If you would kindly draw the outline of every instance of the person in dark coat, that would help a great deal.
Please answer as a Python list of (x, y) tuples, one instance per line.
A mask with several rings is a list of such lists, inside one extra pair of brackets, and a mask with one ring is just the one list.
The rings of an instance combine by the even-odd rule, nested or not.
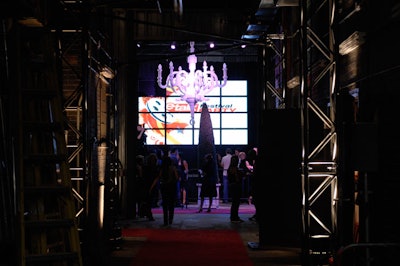
[(243, 172), (238, 166), (239, 162), (239, 157), (235, 155), (234, 154), (231, 158), (230, 165), (227, 171), (228, 178), (229, 184), (229, 189), (231, 193), (231, 197), (232, 201), (230, 211), (230, 219), (232, 223), (240, 223), (244, 221), (239, 217), (239, 209), (241, 197), (242, 190), (242, 186)]
[(163, 156), (162, 162), (160, 170), (158, 176), (154, 180), (151, 186), (149, 191), (150, 193), (159, 181), (162, 200), (163, 215), (164, 221), (164, 227), (172, 224), (174, 216), (174, 212), (176, 196), (176, 183), (179, 178), (177, 170), (170, 157), (168, 156)]
[(154, 218), (152, 212), (152, 206), (153, 200), (157, 195), (158, 191), (155, 189), (151, 189), (153, 183), (156, 178), (158, 177), (159, 173), (158, 156), (154, 153), (150, 153), (146, 158), (146, 162), (143, 169), (143, 173), (145, 189), (145, 193), (143, 208), (144, 215), (148, 218), (149, 221), (154, 221)]
[(215, 161), (211, 153), (210, 154), (206, 154), (204, 158), (204, 162), (202, 166), (202, 172), (203, 174), (201, 190), (200, 195), (200, 207), (198, 211), (198, 213), (202, 212), (205, 197), (209, 197), (209, 205), (207, 211), (207, 212), (211, 212), (211, 209), (213, 197), (217, 196), (216, 186), (217, 180), (217, 174), (215, 170), (216, 168)]

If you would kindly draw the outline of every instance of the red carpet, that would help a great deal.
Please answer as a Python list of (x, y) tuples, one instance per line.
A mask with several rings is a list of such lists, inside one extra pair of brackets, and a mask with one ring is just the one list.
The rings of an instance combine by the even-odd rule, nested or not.
[(246, 248), (239, 234), (234, 230), (179, 230), (178, 229), (123, 229), (122, 234), (123, 237), (144, 237), (147, 239), (137, 254), (130, 266), (158, 265), (191, 266), (205, 266), (209, 265), (230, 266), (248, 266), (253, 265), (247, 254)]

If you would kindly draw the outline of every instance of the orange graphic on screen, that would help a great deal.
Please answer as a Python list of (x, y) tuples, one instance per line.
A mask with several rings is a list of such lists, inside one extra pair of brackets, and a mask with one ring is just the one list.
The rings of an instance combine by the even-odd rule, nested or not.
[(152, 129), (151, 133), (147, 133), (150, 141), (156, 144), (161, 145), (165, 144), (164, 141), (166, 136), (168, 143), (175, 144), (179, 144), (180, 142), (177, 138), (172, 136), (170, 133), (173, 131), (178, 134), (183, 134), (185, 133), (181, 130), (189, 126), (189, 124), (185, 122), (181, 122), (179, 119), (175, 118), (173, 114), (165, 112), (165, 102), (163, 98), (151, 97), (141, 97), (142, 102), (138, 105), (145, 106), (139, 111), (145, 113), (142, 113), (140, 118), (147, 128)]

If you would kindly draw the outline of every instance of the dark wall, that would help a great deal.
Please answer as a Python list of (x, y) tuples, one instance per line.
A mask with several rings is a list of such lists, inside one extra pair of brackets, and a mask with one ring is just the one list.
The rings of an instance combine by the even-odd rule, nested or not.
[(301, 234), (301, 211), (302, 207), (301, 202), (302, 195), (301, 188), (301, 134), (300, 111), (293, 109), (287, 109), (285, 110), (271, 110), (266, 112), (263, 131), (264, 137), (259, 150), (259, 157), (257, 163), (257, 171), (256, 175), (257, 181), (256, 189), (257, 214), (259, 218), (259, 239), (260, 245), (277, 245), (300, 246)]

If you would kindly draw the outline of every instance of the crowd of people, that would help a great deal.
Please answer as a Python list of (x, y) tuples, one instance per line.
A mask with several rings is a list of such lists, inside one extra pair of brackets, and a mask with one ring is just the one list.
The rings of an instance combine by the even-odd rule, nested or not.
[[(135, 191), (134, 190), (136, 211), (139, 217), (144, 217), (151, 221), (155, 221), (151, 209), (162, 206), (163, 212), (163, 226), (170, 226), (173, 222), (175, 207), (187, 208), (189, 200), (188, 195), (188, 183), (189, 165), (182, 152), (178, 148), (174, 147), (168, 150), (164, 149), (159, 149), (149, 152), (146, 148), (146, 136), (144, 126), (138, 125), (136, 166)], [(201, 176), (201, 181), (200, 200), (198, 213), (202, 212), (205, 199), (208, 199), (207, 212), (211, 212), (213, 200), (217, 195), (216, 184), (220, 183), (222, 188), (221, 199), (223, 203), (227, 203), (231, 202), (230, 215), (230, 221), (233, 223), (240, 223), (244, 221), (239, 217), (239, 208), (244, 196), (249, 204), (253, 204), (256, 210), (253, 216), (248, 219), (253, 221), (257, 221), (257, 198), (254, 192), (254, 186), (256, 163), (256, 159), (258, 152), (257, 148), (253, 147), (246, 152), (238, 149), (226, 148), (224, 156), (216, 154), (217, 159), (210, 153), (205, 155), (199, 169)], [(215, 169), (219, 170), (217, 173)]]

